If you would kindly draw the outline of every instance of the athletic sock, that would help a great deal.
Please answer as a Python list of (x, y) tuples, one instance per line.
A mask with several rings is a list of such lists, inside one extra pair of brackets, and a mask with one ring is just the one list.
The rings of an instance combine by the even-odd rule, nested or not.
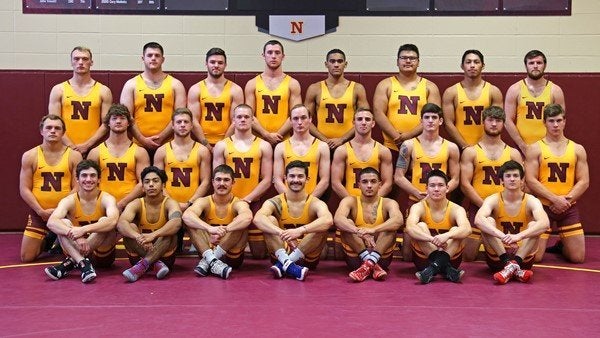
[(290, 258), (286, 252), (285, 249), (282, 248), (275, 251), (275, 255), (278, 261), (282, 264), (283, 264), (288, 260), (290, 260)]
[(214, 253), (212, 249), (208, 249), (202, 253), (203, 258), (209, 263), (213, 261), (214, 259), (218, 259), (217, 258)]
[(511, 259), (509, 254), (508, 253), (504, 253), (500, 255), (499, 258), (503, 265), (506, 265)]
[(297, 262), (299, 260), (304, 258), (305, 257), (301, 250), (299, 248), (295, 248), (289, 256), (289, 259), (293, 261), (293, 262)]
[(371, 260), (373, 263), (377, 264), (381, 256), (377, 251), (372, 251), (369, 255), (367, 259)]
[(359, 257), (363, 262), (367, 260), (369, 258), (370, 254), (368, 250), (366, 249), (365, 249), (359, 253)]
[(213, 250), (214, 254), (217, 259), (219, 259), (225, 255), (226, 253), (226, 251), (219, 245), (217, 245)]
[(515, 255), (514, 258), (514, 260), (518, 263), (519, 267), (521, 267), (523, 263), (523, 259), (519, 256)]
[(145, 258), (144, 258), (139, 261), (143, 267), (147, 270), (149, 268), (150, 264), (150, 262)]
[(447, 252), (443, 251), (438, 251), (437, 257), (436, 257), (434, 262), (439, 266), (439, 271), (444, 271), (446, 268), (450, 263), (450, 256)]

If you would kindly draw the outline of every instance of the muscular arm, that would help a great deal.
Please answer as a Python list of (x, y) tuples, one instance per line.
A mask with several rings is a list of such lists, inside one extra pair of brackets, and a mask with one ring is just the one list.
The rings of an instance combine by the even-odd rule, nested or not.
[(468, 219), (465, 209), (460, 206), (455, 204), (452, 209), (452, 217), (454, 221), (455, 226), (451, 227), (447, 233), (448, 238), (453, 239), (463, 239), (470, 235), (472, 231), (471, 229), (471, 225)]
[(460, 174), (459, 155), (460, 157), (458, 148), (456, 144), (450, 143), (448, 147), (449, 151), (448, 166), (448, 175), (450, 179), (448, 183), (448, 192), (450, 192), (457, 188), (459, 184)]
[(552, 208), (556, 208), (556, 213), (561, 213), (569, 207), (571, 202), (567, 200), (564, 196), (559, 196), (554, 194), (541, 183), (538, 178), (540, 167), (541, 150), (538, 144), (532, 144), (529, 148), (526, 156), (525, 171), (525, 176), (527, 185), (537, 198), (544, 198), (548, 200), (552, 203)]
[(585, 149), (581, 145), (577, 144), (575, 146), (575, 152), (577, 159), (575, 174), (575, 184), (567, 195), (566, 198), (572, 203), (576, 202), (583, 194), (587, 190), (589, 186), (589, 169), (587, 159), (587, 155)]
[(333, 217), (325, 203), (317, 198), (313, 198), (309, 207), (309, 212), (316, 214), (315, 219), (311, 222), (303, 226), (304, 233), (311, 233), (324, 232), (328, 230), (333, 224)]
[(520, 82), (517, 82), (510, 87), (507, 92), (506, 95), (504, 107), (506, 115), (506, 119), (505, 124), (506, 130), (515, 143), (521, 150), (521, 152), (526, 153), (527, 151), (527, 145), (520, 135), (518, 131), (515, 123), (517, 116), (517, 110), (518, 98), (520, 91)]
[(21, 162), (21, 168), (19, 178), (19, 187), (20, 195), (24, 202), (37, 214), (44, 220), (48, 219), (54, 209), (43, 209), (33, 194), (33, 175), (34, 169), (37, 164), (37, 149), (33, 148), (23, 154)]
[(499, 88), (495, 86), (490, 84), (490, 97), (491, 101), (490, 106), (497, 106), (502, 108), (504, 107), (503, 96), (503, 95)]
[(135, 219), (137, 214), (141, 211), (141, 200), (137, 199), (126, 205), (118, 220), (117, 225), (117, 229), (120, 234), (124, 237), (134, 239), (141, 234), (136, 224), (133, 223)]
[(257, 228), (267, 234), (276, 235), (280, 235), (284, 230), (280, 228), (269, 219), (270, 216), (278, 217), (275, 215), (280, 215), (281, 205), (280, 198), (277, 196), (264, 202), (261, 208), (254, 216), (253, 221)]
[(406, 178), (406, 174), (410, 165), (413, 142), (410, 140), (405, 142), (400, 146), (399, 155), (394, 175), (394, 182), (404, 191), (420, 200), (425, 197), (426, 193), (421, 191), (417, 188)]
[(318, 182), (312, 194), (317, 197), (322, 196), (329, 186), (330, 180), (330, 155), (328, 146), (324, 142), (320, 142), (318, 147), (319, 153), (318, 176)]
[(342, 199), (335, 213), (334, 219), (334, 223), (338, 230), (355, 234), (358, 232), (358, 228), (352, 218), (352, 212), (356, 205), (356, 198), (352, 196), (347, 196)]
[(443, 95), (442, 105), (444, 122), (445, 128), (450, 137), (450, 139), (457, 143), (458, 146), (462, 149), (468, 145), (458, 130), (455, 125), (455, 116), (456, 102), (455, 102), (457, 94), (455, 85), (447, 88)]
[(202, 128), (200, 124), (201, 116), (201, 108), (199, 82), (190, 87), (188, 92), (187, 99), (187, 107), (191, 112), (193, 117), (192, 126), (192, 133), (199, 142), (203, 144), (207, 144), (206, 138)]
[(48, 229), (58, 235), (67, 236), (70, 230), (71, 230), (71, 226), (66, 224), (63, 219), (67, 218), (69, 210), (75, 209), (74, 195), (71, 194), (61, 200), (50, 216), (48, 220), (47, 225)]
[(178, 232), (182, 225), (182, 214), (178, 203), (174, 200), (169, 197), (165, 204), (166, 212), (168, 216), (168, 221), (161, 227), (153, 232), (152, 231), (152, 235), (155, 239), (159, 237), (172, 236)]
[(423, 241), (428, 242), (432, 241), (433, 237), (428, 230), (426, 231), (421, 228), (418, 224), (421, 222), (421, 218), (424, 213), (424, 208), (422, 203), (415, 203), (410, 209), (409, 214), (406, 221), (406, 227), (404, 231), (413, 239), (419, 241)]
[(401, 136), (399, 132), (395, 129), (388, 118), (386, 114), (388, 109), (388, 102), (390, 98), (390, 89), (391, 83), (389, 78), (386, 78), (377, 85), (373, 99), (373, 108), (374, 118), (381, 131), (390, 137), (395, 140), (399, 139)]
[[(289, 84), (289, 96), (288, 105), (289, 109), (297, 105), (302, 103), (301, 92), (301, 87), (299, 83), (295, 78), (291, 78)], [(289, 133), (292, 128), (291, 123), (288, 118), (276, 133), (283, 137)]]
[(388, 195), (391, 191), (393, 182), (393, 168), (391, 151), (385, 146), (377, 145), (380, 147), (379, 152), (380, 169), (379, 167), (382, 183), (379, 192), (379, 196), (384, 196)]
[(496, 205), (498, 205), (498, 194), (493, 194), (485, 199), (483, 203), (479, 209), (475, 217), (474, 224), (482, 232), (500, 239), (504, 237), (505, 234), (496, 227), (496, 223), (493, 217), (493, 213)]
[(343, 181), (345, 174), (345, 168), (347, 155), (347, 151), (345, 146), (343, 147), (339, 147), (335, 150), (332, 164), (331, 165), (331, 186), (333, 190), (340, 198), (344, 198), (350, 195), (344, 186)]
[(527, 208), (531, 210), (531, 213), (534, 219), (528, 224), (527, 228), (519, 233), (520, 240), (521, 239), (536, 237), (542, 234), (547, 231), (550, 227), (549, 219), (543, 207), (541, 202), (536, 198), (531, 195), (527, 195)]
[(132, 124), (129, 129), (133, 137), (141, 143), (144, 147), (151, 148), (157, 148), (161, 145), (150, 137), (146, 137), (142, 135), (135, 121), (135, 101), (134, 97), (135, 87), (135, 77), (126, 82), (122, 90), (120, 98), (120, 103), (126, 106), (134, 120)]
[(122, 210), (127, 204), (143, 194), (142, 187), (142, 183), (140, 179), (142, 170), (150, 165), (149, 156), (147, 152), (144, 148), (138, 147), (135, 154), (136, 168), (136, 179), (138, 179), (138, 182), (134, 188), (125, 196), (121, 200), (117, 201), (118, 210)]
[[(62, 98), (63, 92), (62, 83), (61, 83), (54, 86), (51, 90), (49, 98), (48, 111), (48, 115), (54, 115), (62, 117)], [(62, 138), (63, 144), (69, 147), (73, 148), (75, 146), (65, 132)]]
[(237, 231), (245, 229), (249, 226), (252, 221), (252, 213), (249, 207), (249, 204), (244, 201), (237, 201), (233, 206), (233, 208), (237, 214), (234, 218), (231, 223), (230, 223), (225, 227), (227, 232)]
[(472, 184), (474, 173), (476, 154), (475, 146), (472, 146), (465, 149), (462, 154), (460, 161), (460, 186), (462, 191), (472, 204), (478, 207), (482, 206), (483, 200), (479, 195), (475, 189)]
[(210, 187), (211, 177), (211, 154), (209, 150), (204, 146), (200, 144), (198, 151), (199, 166), (200, 170), (200, 184), (189, 201), (193, 201), (202, 196), (206, 196)]
[(383, 208), (385, 213), (387, 213), (388, 217), (383, 223), (379, 224), (372, 228), (374, 233), (396, 231), (403, 225), (404, 219), (399, 207), (398, 203), (392, 199), (384, 198), (382, 202), (383, 202)]
[(284, 147), (282, 142), (275, 147), (273, 163), (273, 184), (278, 193), (282, 193), (286, 190), (286, 186), (284, 180), (284, 176), (285, 168), (283, 156), (283, 149)]
[(225, 151), (226, 145), (224, 140), (220, 140), (222, 141), (217, 142), (214, 147), (213, 150), (212, 168), (216, 168), (218, 165), (225, 164), (225, 157), (224, 153)]
[(185, 211), (182, 218), (184, 223), (189, 227), (195, 229), (199, 229), (210, 233), (213, 227), (202, 219), (200, 217), (204, 212), (209, 210), (210, 206), (209, 197), (198, 198), (190, 207), (188, 207)]

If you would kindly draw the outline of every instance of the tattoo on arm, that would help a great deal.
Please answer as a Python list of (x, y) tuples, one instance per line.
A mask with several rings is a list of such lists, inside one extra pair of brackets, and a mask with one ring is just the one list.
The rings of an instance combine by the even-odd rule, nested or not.
[(408, 150), (405, 144), (402, 144), (400, 148), (399, 153), (398, 159), (396, 165), (397, 168), (406, 169), (408, 168), (408, 159), (409, 153), (408, 155)]
[(168, 216), (169, 220), (177, 218), (181, 218), (182, 216), (182, 215), (181, 211), (176, 211), (172, 213)]

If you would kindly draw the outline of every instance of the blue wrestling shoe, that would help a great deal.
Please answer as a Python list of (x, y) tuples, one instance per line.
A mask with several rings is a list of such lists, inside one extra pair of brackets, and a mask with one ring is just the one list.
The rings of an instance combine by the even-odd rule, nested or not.
[(300, 281), (303, 281), (306, 277), (308, 270), (308, 268), (300, 266), (290, 260), (289, 259), (284, 266), (285, 273), (291, 276)]
[(271, 265), (270, 269), (273, 274), (274, 278), (279, 279), (283, 278), (285, 275), (283, 266), (281, 262), (277, 261), (276, 262), (272, 267)]

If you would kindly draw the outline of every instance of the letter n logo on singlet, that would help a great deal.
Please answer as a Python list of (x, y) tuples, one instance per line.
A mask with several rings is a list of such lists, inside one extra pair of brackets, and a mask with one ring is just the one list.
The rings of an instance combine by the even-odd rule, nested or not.
[(489, 185), (500, 185), (500, 179), (498, 175), (499, 166), (484, 166), (483, 165), (482, 170), (484, 173), (484, 178), (482, 182), (482, 184)]
[(176, 187), (190, 187), (191, 185), (191, 176), (192, 168), (171, 168), (172, 178), (171, 186)]
[(542, 119), (543, 107), (544, 109), (545, 103), (543, 102), (538, 102), (526, 101), (525, 104), (527, 108), (526, 120), (527, 119), (535, 119), (539, 120)]
[(548, 182), (562, 182), (562, 183), (566, 182), (567, 178), (567, 170), (569, 167), (569, 163), (548, 163), (549, 173)]
[(502, 227), (505, 233), (516, 234), (518, 234), (523, 226), (523, 222), (509, 222), (501, 221), (500, 224)]
[(425, 184), (427, 184), (427, 176), (430, 171), (434, 169), (436, 169), (441, 170), (442, 164), (440, 163), (419, 163), (420, 168), (422, 173), (420, 181), (420, 183)]
[(124, 181), (125, 179), (125, 172), (127, 167), (127, 163), (106, 163), (106, 167), (108, 168), (108, 173), (107, 180), (110, 181)]
[(417, 115), (418, 105), (420, 98), (419, 96), (410, 96), (410, 97), (402, 95), (399, 95), (398, 98), (400, 104), (399, 107), (398, 114), (408, 114)]
[(41, 172), (40, 174), (43, 180), (43, 183), (40, 189), (42, 191), (62, 191), (61, 182), (65, 174), (64, 172)]
[(164, 98), (164, 94), (144, 94), (144, 98), (146, 103), (144, 110), (146, 112), (162, 112), (162, 102)]
[(221, 120), (222, 122), (222, 114), (225, 103), (219, 102), (218, 103), (206, 102), (204, 105), (206, 109), (206, 115), (204, 119), (206, 121), (211, 121), (215, 120), (220, 122)]
[(485, 108), (482, 106), (466, 106), (462, 108), (465, 113), (465, 116), (464, 125), (481, 125), (481, 121), (482, 111)]
[(359, 184), (359, 175), (363, 168), (352, 168), (352, 169), (354, 176), (354, 181), (353, 188), (354, 188), (358, 189), (359, 187), (358, 182)]
[(255, 159), (251, 158), (244, 158), (234, 157), (233, 156), (232, 161), (234, 165), (234, 178), (250, 178), (251, 172), (251, 165)]
[(263, 114), (267, 114), (271, 113), (274, 114), (278, 114), (278, 106), (280, 99), (281, 101), (281, 96), (277, 95), (272, 96), (266, 95), (262, 95), (262, 99), (264, 104), (264, 107), (262, 111)]
[(91, 101), (71, 101), (71, 103), (73, 110), (71, 117), (72, 120), (77, 120), (81, 119), (84, 120), (88, 120), (89, 113), (89, 109), (92, 103)]
[(344, 122), (344, 113), (345, 109), (347, 106), (347, 104), (326, 104), (325, 106), (327, 109), (327, 118), (324, 120), (328, 123), (336, 123), (334, 122), (341, 123), (340, 124)]

